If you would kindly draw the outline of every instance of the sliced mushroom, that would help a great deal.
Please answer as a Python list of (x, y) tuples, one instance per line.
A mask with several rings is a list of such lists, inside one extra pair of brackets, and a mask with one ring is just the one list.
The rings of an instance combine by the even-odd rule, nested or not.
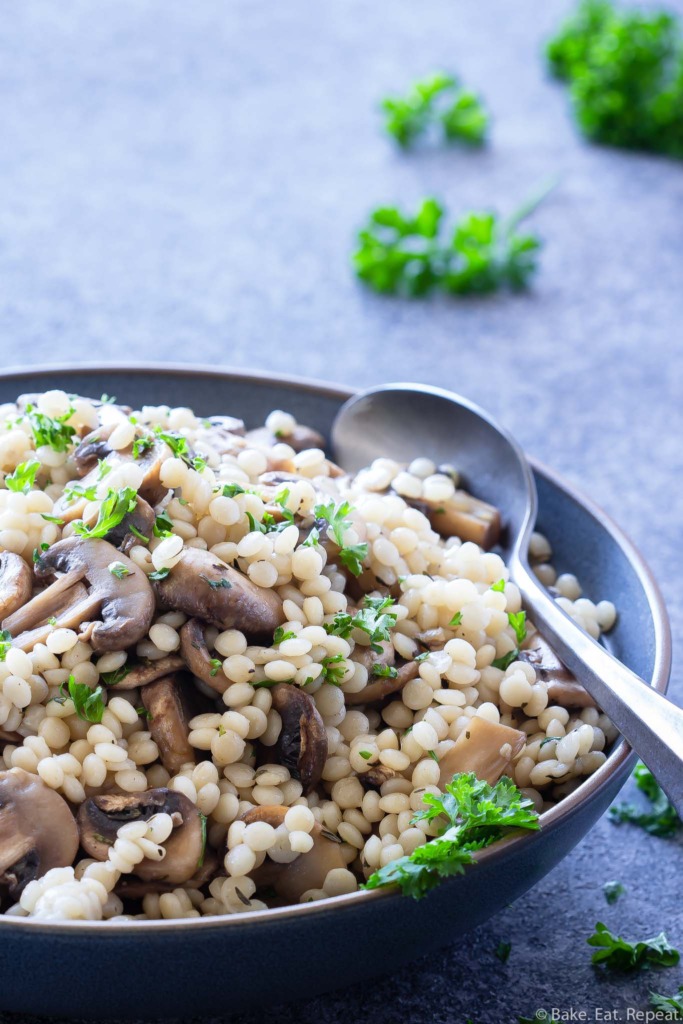
[(561, 662), (548, 643), (537, 630), (527, 637), (519, 656), (519, 661), (526, 661), (533, 665), (539, 678), (548, 684), (548, 694), (549, 702), (567, 708), (595, 707), (596, 703), (592, 697)]
[(78, 813), (78, 823), (81, 845), (91, 857), (101, 861), (107, 859), (109, 849), (115, 842), (118, 828), (126, 822), (148, 819), (159, 813), (169, 813), (174, 821), (174, 829), (170, 837), (164, 844), (166, 855), (162, 861), (154, 861), (146, 858), (134, 867), (133, 874), (142, 880), (165, 881), (177, 884), (187, 882), (197, 871), (204, 851), (205, 833), (201, 816), (195, 805), (183, 794), (163, 788), (155, 788), (142, 793), (126, 794), (101, 794), (87, 799), (81, 806)]
[(149, 715), (148, 728), (159, 749), (161, 761), (166, 769), (173, 775), (179, 771), (182, 765), (195, 760), (195, 752), (188, 739), (190, 730), (189, 723), (191, 716), (179, 673), (165, 676), (143, 686), (141, 690), (142, 703)]
[(0, 620), (10, 615), (30, 599), (33, 585), (33, 577), (30, 567), (20, 555), (5, 550), (0, 556)]
[(231, 684), (220, 667), (213, 664), (205, 639), (205, 626), (198, 618), (191, 618), (182, 627), (180, 631), (180, 649), (186, 666), (192, 674), (218, 693), (222, 694)]
[(110, 684), (110, 688), (117, 691), (130, 690), (142, 687), (166, 675), (183, 669), (185, 665), (183, 658), (178, 655), (171, 654), (154, 661), (146, 661), (135, 664), (125, 674), (117, 684)]
[(245, 426), (242, 420), (228, 416), (213, 416), (204, 421), (204, 425), (196, 434), (196, 440), (199, 445), (203, 443), (209, 446), (220, 455), (229, 454), (236, 454), (248, 446), (244, 438)]
[(165, 579), (155, 582), (156, 593), (163, 605), (201, 619), (221, 629), (238, 629), (249, 635), (272, 633), (284, 620), (282, 601), (274, 591), (257, 586), (244, 575), (226, 564), (210, 552), (196, 548), (185, 548), (179, 561)]
[(455, 773), (472, 772), (480, 779), (492, 785), (504, 774), (509, 772), (513, 761), (525, 745), (527, 738), (526, 734), (516, 729), (475, 716), (448, 751), (439, 761), (440, 773), (439, 785), (442, 790), (446, 783), (451, 781)]
[(377, 645), (381, 647), (381, 652), (377, 652), (369, 645), (362, 645), (357, 643), (351, 655), (351, 660), (362, 665), (367, 669), (369, 680), (373, 675), (373, 670), (375, 666), (390, 667), (394, 665), (395, 659), (395, 650), (391, 641), (382, 641)]
[[(95, 652), (127, 649), (145, 636), (152, 621), (155, 608), (154, 595), (146, 574), (135, 564), (105, 540), (72, 537), (60, 541), (49, 548), (35, 564), (34, 571), (40, 581), (61, 573), (55, 582), (3, 622), (3, 627), (12, 633), (15, 645), (28, 651), (38, 642), (43, 642), (53, 627), (48, 623), (43, 624), (47, 608), (65, 600), (66, 593), (79, 584), (75, 599), (67, 606), (62, 605), (54, 625), (79, 630), (79, 639), (89, 642)], [(119, 579), (108, 567), (115, 562), (123, 562), (128, 574)], [(86, 597), (82, 596), (81, 583), (89, 585)]]
[(327, 735), (323, 721), (311, 697), (298, 687), (287, 683), (280, 683), (271, 689), (272, 707), (281, 715), (282, 727), (275, 749), (277, 762), (287, 767), (292, 777), (299, 780), (303, 787), (303, 795), (307, 795), (319, 781), (326, 762), (328, 749)]
[(82, 478), (98, 466), (98, 462), (105, 459), (112, 454), (113, 449), (108, 445), (108, 440), (115, 428), (115, 423), (101, 425), (86, 435), (77, 446), (71, 456), (79, 476)]
[[(140, 900), (149, 893), (158, 893), (171, 892), (176, 887), (176, 883), (162, 880), (144, 880), (131, 875), (123, 875), (115, 887), (115, 893), (123, 899)], [(202, 864), (191, 878), (184, 883), (184, 887), (190, 889), (200, 889), (211, 881), (218, 874), (222, 864), (215, 850), (206, 848)]]
[(457, 490), (452, 498), (446, 501), (427, 501), (423, 499), (409, 502), (427, 515), (433, 528), (443, 537), (457, 536), (464, 541), (471, 541), (483, 548), (488, 549), (495, 545), (500, 536), (501, 522), (500, 512), (496, 507), (474, 497), (464, 490)]
[(67, 803), (58, 793), (44, 784), (38, 776), (30, 774), (18, 768), (0, 772), (0, 885), (7, 885), (12, 896), (17, 897), (29, 882), (43, 875), (52, 868), (68, 866), (73, 863), (78, 849), (79, 839), (76, 823)]
[(379, 790), (384, 783), (398, 776), (398, 772), (382, 764), (375, 764), (369, 768), (367, 772), (357, 773), (359, 780), (365, 789), (372, 789)]
[(128, 553), (133, 546), (141, 543), (140, 533), (143, 537), (152, 538), (156, 517), (154, 510), (144, 499), (138, 496), (133, 510), (125, 515), (119, 524), (107, 533), (104, 538), (124, 553)]
[(400, 691), (410, 681), (419, 675), (419, 663), (412, 661), (399, 666), (395, 677), (369, 677), (372, 681), (362, 690), (356, 693), (345, 693), (345, 701), (346, 705), (366, 704), (381, 701), (390, 694)]
[[(312, 849), (308, 853), (300, 854), (293, 860), (288, 863), (278, 863), (266, 856), (264, 863), (252, 873), (257, 886), (272, 887), (278, 896), (289, 902), (296, 903), (307, 889), (321, 889), (329, 871), (338, 868), (345, 868), (346, 864), (341, 849), (341, 844), (316, 821), (311, 833), (314, 841)], [(290, 808), (279, 805), (266, 805), (252, 808), (243, 815), (242, 820), (248, 824), (258, 821), (264, 821), (276, 828), (283, 824), (285, 815)]]

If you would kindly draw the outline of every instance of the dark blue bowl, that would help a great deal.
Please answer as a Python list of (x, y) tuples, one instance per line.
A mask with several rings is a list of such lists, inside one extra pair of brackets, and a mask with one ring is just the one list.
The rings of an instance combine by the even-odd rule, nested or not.
[[(604, 765), (563, 802), (542, 816), (542, 831), (510, 839), (480, 853), (477, 864), (463, 876), (447, 881), (420, 903), (386, 892), (356, 893), (312, 904), (230, 917), (164, 922), (43, 924), (26, 919), (0, 917), (0, 1007), (5, 1010), (56, 1016), (176, 1017), (233, 1012), (304, 998), (393, 971), (425, 952), (455, 940), (527, 891), (573, 849), (614, 799), (636, 759), (624, 742), (617, 744)], [(662, 693), (669, 680), (671, 644), (667, 617), (658, 589), (640, 555), (611, 520), (547, 469), (534, 465), (540, 505), (539, 527), (551, 540), (558, 569), (576, 572), (590, 598), (614, 597), (620, 616), (608, 642), (614, 654)], [(0, 402), (13, 400), (21, 392), (57, 388), (97, 397), (105, 391), (131, 404), (187, 405), (201, 414), (231, 413), (256, 426), (273, 407), (289, 409), (300, 419), (327, 434), (335, 414), (350, 392), (343, 388), (262, 375), (173, 367), (64, 368), (11, 371), (0, 377)], [(105, 985), (99, 982), (91, 964), (112, 966)]]

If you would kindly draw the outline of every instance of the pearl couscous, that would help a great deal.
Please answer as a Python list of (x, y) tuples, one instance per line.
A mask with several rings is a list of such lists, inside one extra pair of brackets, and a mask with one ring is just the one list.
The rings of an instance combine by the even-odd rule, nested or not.
[[(326, 457), (323, 438), (284, 411), (273, 411), (256, 431), (227, 415), (202, 419), (188, 409), (149, 405), (135, 411), (106, 398), (96, 401), (54, 390), (0, 408), (0, 908), (4, 914), (54, 919), (183, 918), (231, 914), (352, 893), (377, 869), (411, 853), (437, 833), (434, 824), (414, 818), (427, 794), (437, 794), (456, 772), (471, 771), (491, 784), (508, 775), (540, 812), (564, 797), (602, 764), (616, 730), (525, 619), (518, 591), (495, 548), (501, 513), (462, 490), (456, 469), (419, 458), (405, 466), (381, 457), (352, 479)], [(531, 552), (538, 576), (567, 611), (595, 638), (613, 625), (614, 605), (585, 599), (575, 576), (554, 574), (548, 540), (535, 534)]]

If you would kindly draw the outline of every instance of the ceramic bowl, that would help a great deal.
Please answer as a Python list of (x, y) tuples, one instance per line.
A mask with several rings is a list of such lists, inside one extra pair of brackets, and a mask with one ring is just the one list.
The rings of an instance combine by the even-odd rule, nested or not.
[[(175, 1017), (234, 1012), (306, 997), (397, 970), (413, 958), (458, 939), (524, 893), (566, 856), (610, 805), (634, 765), (635, 755), (620, 741), (600, 769), (567, 798), (542, 816), (542, 831), (509, 839), (480, 853), (477, 864), (464, 875), (448, 881), (419, 903), (387, 891), (362, 892), (310, 904), (234, 916), (183, 921), (49, 924), (0, 916), (0, 1007), (5, 1010), (58, 1016)], [(666, 613), (657, 588), (641, 556), (611, 519), (549, 470), (533, 464), (539, 493), (539, 528), (550, 538), (558, 570), (575, 572), (591, 598), (614, 597), (620, 617), (608, 640), (613, 653), (662, 693), (667, 687), (670, 669), (670, 637)], [(261, 423), (271, 408), (283, 408), (327, 435), (336, 411), (351, 392), (340, 387), (266, 375), (177, 367), (68, 367), (7, 372), (0, 379), (0, 402), (13, 400), (19, 393), (57, 388), (97, 397), (105, 391), (136, 407), (143, 404), (188, 405), (201, 415), (228, 413), (244, 418), (250, 427)]]

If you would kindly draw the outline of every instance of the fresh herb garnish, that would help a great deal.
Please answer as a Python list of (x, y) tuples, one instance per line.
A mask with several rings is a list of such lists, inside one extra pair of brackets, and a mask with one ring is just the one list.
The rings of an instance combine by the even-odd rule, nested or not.
[(0, 631), (0, 661), (4, 661), (11, 646), (12, 642), (12, 638), (11, 634), (8, 630), (4, 629)]
[(217, 658), (211, 658), (210, 661), (211, 668), (210, 671), (210, 676), (215, 677), (222, 667), (222, 661)]
[(556, 77), (569, 83), (574, 114), (580, 129), (587, 137), (608, 145), (661, 153), (683, 158), (683, 34), (679, 17), (661, 10), (617, 9), (608, 0), (585, 0), (547, 46), (546, 53), (552, 71)]
[(625, 888), (621, 882), (614, 880), (606, 882), (603, 886), (603, 892), (606, 902), (610, 905), (614, 905), (625, 892)]
[(496, 956), (502, 963), (506, 963), (509, 958), (512, 946), (510, 942), (501, 941), (494, 951)]
[(408, 147), (432, 125), (439, 125), (447, 141), (457, 140), (472, 145), (480, 145), (485, 139), (489, 118), (480, 98), (473, 91), (464, 89), (455, 76), (436, 73), (415, 83), (406, 97), (390, 97), (383, 100), (382, 107), (385, 113), (385, 128), (402, 147)]
[(345, 662), (342, 654), (335, 654), (337, 655), (326, 656), (321, 659), (322, 671), (322, 676), (324, 680), (332, 685), (339, 686), (342, 684), (346, 669), (341, 663)]
[(64, 499), (70, 504), (78, 500), (83, 500), (92, 501), (97, 499), (97, 488), (95, 484), (84, 488), (81, 484), (73, 484), (75, 485), (65, 487), (63, 494)]
[(39, 562), (42, 555), (46, 550), (48, 550), (50, 545), (45, 542), (40, 543), (40, 548), (33, 549), (32, 560), (35, 565)]
[(130, 666), (124, 665), (117, 669), (110, 672), (101, 673), (100, 678), (101, 681), (106, 687), (115, 686), (121, 683), (131, 670)]
[(296, 638), (296, 634), (293, 630), (285, 631), (284, 627), (279, 626), (274, 630), (273, 641), (273, 645), (278, 645), (289, 639)]
[(8, 490), (15, 492), (28, 493), (33, 487), (35, 482), (35, 478), (41, 464), (38, 460), (30, 460), (21, 463), (17, 466), (13, 473), (5, 476), (4, 481)]
[(93, 690), (85, 684), (80, 684), (75, 682), (73, 675), (69, 675), (68, 683), (63, 683), (60, 688), (60, 693), (64, 701), (70, 698), (73, 702), (76, 713), (79, 718), (90, 723), (101, 723), (105, 707), (102, 697), (103, 689), (101, 685)]
[(362, 750), (358, 752), (362, 758), (367, 761), (368, 760), (372, 757), (372, 752), (366, 750)]
[(648, 768), (642, 762), (637, 764), (634, 773), (636, 785), (646, 796), (652, 806), (646, 810), (641, 810), (631, 803), (622, 802), (611, 807), (609, 811), (610, 819), (617, 824), (627, 822), (638, 826), (651, 835), (666, 838), (672, 837), (681, 829), (682, 823), (675, 809)]
[(135, 709), (138, 716), (142, 717), (150, 721), (153, 720), (153, 716), (144, 706), (140, 706)]
[(444, 208), (433, 198), (423, 200), (415, 217), (408, 217), (395, 207), (382, 207), (373, 211), (367, 225), (358, 234), (359, 247), (353, 255), (353, 262), (357, 276), (376, 292), (417, 298), (438, 289), (452, 295), (487, 294), (505, 287), (516, 290), (525, 288), (536, 269), (536, 256), (541, 244), (535, 235), (517, 233), (519, 223), (527, 218), (550, 190), (546, 187), (509, 217), (502, 219), (490, 212), (471, 212), (464, 215), (448, 236), (443, 231)]
[(314, 515), (317, 520), (326, 520), (328, 524), (327, 531), (339, 548), (339, 558), (342, 564), (355, 576), (360, 576), (362, 569), (362, 562), (368, 556), (368, 543), (361, 543), (354, 545), (347, 546), (344, 539), (346, 532), (354, 524), (346, 518), (353, 509), (347, 501), (342, 502), (339, 506), (335, 506), (335, 501), (331, 500), (325, 504), (317, 504), (314, 509)]
[(50, 616), (47, 621), (49, 625), (53, 626), (53, 627), (57, 625), (57, 618), (53, 616)]
[(511, 625), (515, 634), (518, 646), (522, 644), (526, 638), (527, 633), (526, 626), (526, 613), (523, 611), (515, 613), (509, 612), (508, 617), (509, 624)]
[(666, 996), (653, 992), (650, 993), (650, 1003), (654, 1008), (669, 1014), (669, 1016), (664, 1016), (660, 1019), (669, 1020), (683, 1020), (683, 985), (680, 985), (677, 992), (670, 996)]
[(503, 593), (505, 589), (506, 581), (502, 578), (495, 583), (490, 586), (490, 589), (495, 592), (499, 592)]
[(199, 811), (199, 814), (201, 826), (202, 844), (200, 856), (197, 863), (197, 869), (201, 868), (203, 865), (205, 856), (207, 840), (207, 817), (203, 812)]
[(319, 532), (316, 527), (312, 527), (308, 535), (304, 541), (303, 541), (301, 546), (316, 547), (319, 543)]
[(431, 653), (431, 650), (427, 650), (416, 656), (413, 660), (417, 663), (421, 663), (427, 660)]
[(145, 544), (149, 544), (149, 537), (145, 535), (132, 524), (129, 524), (129, 531)]
[(460, 625), (462, 621), (462, 612), (457, 612), (450, 621), (448, 625), (452, 628)]
[(381, 643), (390, 641), (390, 631), (396, 624), (397, 618), (395, 613), (387, 610), (395, 604), (391, 597), (384, 598), (380, 597), (374, 598), (366, 595), (364, 599), (364, 607), (358, 610), (354, 615), (344, 612), (337, 613), (332, 623), (323, 623), (325, 629), (328, 634), (337, 635), (346, 639), (356, 627), (367, 634), (370, 639), (370, 646), (375, 653), (382, 653)]
[(226, 588), (232, 588), (231, 582), (226, 578), (222, 578), (215, 580), (210, 579), (206, 574), (200, 573), (198, 577), (206, 582), (212, 590), (216, 590)]
[(67, 425), (66, 421), (72, 416), (75, 411), (74, 407), (70, 407), (66, 413), (60, 416), (52, 418), (37, 410), (30, 403), (26, 408), (26, 415), (32, 431), (36, 448), (48, 446), (57, 452), (66, 452), (72, 443), (72, 439), (76, 432), (74, 427)]
[(107, 475), (111, 472), (112, 468), (111, 464), (106, 461), (106, 459), (98, 459), (98, 469), (97, 478), (99, 482)]
[(148, 579), (153, 580), (164, 580), (168, 576), (170, 572), (170, 568), (166, 567), (154, 571), (148, 575)]
[(519, 656), (519, 650), (516, 648), (506, 654), (492, 661), (492, 666), (505, 672), (511, 663), (512, 664)]
[(116, 491), (110, 489), (100, 505), (97, 521), (93, 527), (89, 527), (81, 521), (74, 523), (74, 531), (77, 535), (88, 538), (102, 538), (113, 529), (118, 526), (127, 514), (135, 509), (137, 502), (137, 492), (132, 488), (125, 487)]
[(377, 677), (386, 678), (396, 678), (398, 674), (398, 670), (392, 666), (380, 664), (374, 664), (372, 668), (372, 675)]
[(156, 516), (153, 528), (154, 536), (160, 538), (170, 536), (173, 532), (173, 523), (167, 511), (165, 509)]
[(128, 576), (133, 574), (132, 570), (128, 568), (125, 564), (119, 561), (114, 561), (108, 565), (108, 570), (117, 578), (121, 580)]
[(588, 944), (597, 948), (591, 958), (591, 962), (597, 965), (602, 964), (610, 968), (622, 971), (631, 971), (640, 970), (650, 966), (671, 967), (677, 965), (680, 959), (679, 951), (670, 945), (664, 932), (646, 940), (631, 942), (611, 933), (604, 923), (597, 922), (594, 933), (586, 940)]
[(64, 525), (65, 520), (59, 517), (44, 513), (41, 513), (41, 517), (48, 522), (54, 523), (61, 526)]
[(139, 459), (142, 454), (152, 448), (154, 444), (154, 437), (147, 435), (136, 439), (133, 443), (132, 454), (135, 459)]
[(221, 492), (223, 496), (233, 498), (237, 495), (247, 493), (241, 485), (234, 483), (229, 484), (224, 484)]
[(383, 886), (397, 884), (405, 895), (418, 899), (424, 896), (444, 878), (462, 873), (465, 867), (474, 861), (474, 852), (492, 844), (514, 829), (523, 828), (534, 830), (539, 829), (538, 816), (531, 801), (521, 793), (509, 778), (503, 777), (493, 786), (479, 779), (472, 772), (454, 775), (451, 782), (446, 784), (445, 793), (437, 796), (425, 792), (422, 800), (428, 807), (414, 816), (413, 823), (424, 820), (429, 822), (445, 818), (444, 828), (439, 836), (416, 848), (413, 853), (391, 862), (371, 875), (363, 887), (372, 889)]

